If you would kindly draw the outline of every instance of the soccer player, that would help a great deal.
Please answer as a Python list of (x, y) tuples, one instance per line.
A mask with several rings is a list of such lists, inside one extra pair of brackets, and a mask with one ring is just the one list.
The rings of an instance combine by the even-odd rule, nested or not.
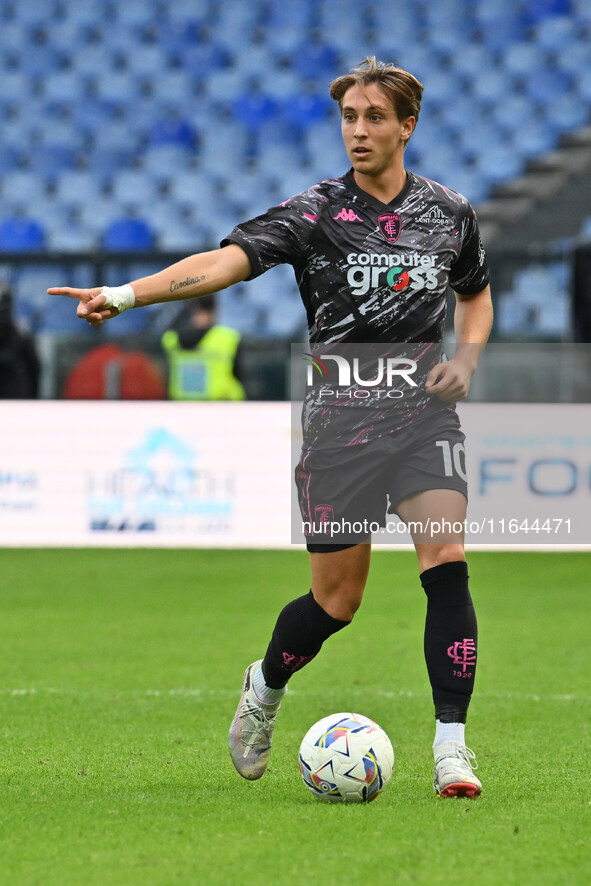
[[(54, 288), (47, 291), (79, 299), (78, 315), (96, 327), (128, 308), (208, 294), (257, 276), (281, 262), (293, 265), (307, 314), (311, 344), (384, 343), (437, 343), (442, 340), (448, 284), (455, 291), (456, 352), (450, 360), (431, 361), (418, 399), (403, 422), (394, 409), (382, 408), (346, 450), (353, 460), (345, 485), (341, 472), (328, 470), (317, 442), (317, 410), (311, 409), (312, 444), (304, 447), (296, 475), (304, 521), (324, 508), (328, 484), (333, 510), (338, 511), (366, 459), (371, 459), (377, 481), (371, 500), (395, 512), (412, 528), (421, 581), (428, 601), (423, 648), (435, 706), (434, 789), (441, 797), (480, 795), (474, 753), (465, 744), (465, 722), (474, 682), (477, 648), (477, 624), (470, 592), (461, 526), (466, 515), (466, 483), (460, 457), (464, 440), (453, 404), (467, 395), (478, 357), (491, 329), (492, 311), (487, 263), (473, 209), (463, 196), (404, 169), (404, 150), (418, 121), (423, 88), (416, 78), (398, 67), (368, 58), (357, 68), (331, 82), (330, 95), (340, 106), (344, 144), (352, 167), (343, 177), (323, 181), (234, 229), (217, 250), (193, 255), (162, 271), (119, 287), (89, 289)], [(230, 754), (237, 770), (245, 779), (259, 779), (266, 769), (277, 712), (290, 677), (317, 655), (326, 639), (350, 624), (361, 602), (370, 564), (371, 535), (334, 542), (312, 531), (307, 537), (311, 568), (311, 590), (288, 604), (279, 615), (264, 657), (247, 668), (239, 704), (229, 732)], [(444, 519), (457, 528), (432, 536), (424, 528)]]

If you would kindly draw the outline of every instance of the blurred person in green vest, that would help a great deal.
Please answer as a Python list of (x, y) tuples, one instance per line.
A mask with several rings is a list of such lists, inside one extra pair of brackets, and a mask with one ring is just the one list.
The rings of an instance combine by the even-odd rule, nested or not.
[(244, 400), (246, 395), (242, 384), (238, 377), (239, 352), (241, 336), (237, 330), (216, 323), (216, 304), (214, 295), (207, 295), (191, 301), (172, 327), (162, 336), (162, 345), (167, 355), (169, 366), (168, 396), (172, 400)]

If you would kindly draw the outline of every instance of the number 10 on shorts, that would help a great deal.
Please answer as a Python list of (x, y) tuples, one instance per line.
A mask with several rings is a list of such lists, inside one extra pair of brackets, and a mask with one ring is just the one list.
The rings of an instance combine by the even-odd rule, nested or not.
[(452, 477), (455, 471), (464, 481), (468, 480), (465, 468), (465, 445), (461, 442), (457, 442), (452, 446), (448, 440), (436, 440), (435, 445), (441, 449), (443, 459), (444, 473), (446, 477)]

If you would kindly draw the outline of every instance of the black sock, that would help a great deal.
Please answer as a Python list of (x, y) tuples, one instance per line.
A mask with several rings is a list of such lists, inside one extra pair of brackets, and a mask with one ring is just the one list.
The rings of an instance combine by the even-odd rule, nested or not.
[(443, 722), (465, 722), (474, 683), (477, 652), (477, 622), (468, 585), (467, 564), (463, 561), (455, 561), (436, 566), (421, 573), (420, 578), (428, 599), (424, 641), (425, 658), (432, 690), (436, 718)]
[(279, 615), (262, 666), (263, 675), (268, 686), (275, 689), (284, 687), (293, 673), (303, 667), (317, 655), (326, 639), (346, 626), (349, 622), (337, 620), (329, 615), (316, 601), (311, 591), (308, 594), (294, 600), (285, 606)]

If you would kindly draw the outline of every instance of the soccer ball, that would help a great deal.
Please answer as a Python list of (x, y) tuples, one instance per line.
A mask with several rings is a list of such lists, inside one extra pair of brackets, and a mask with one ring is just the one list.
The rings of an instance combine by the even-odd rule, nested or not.
[(321, 719), (310, 728), (302, 740), (299, 753), (299, 769), (304, 784), (319, 799), (330, 802), (359, 803), (374, 800), (391, 780), (394, 762), (394, 752), (388, 736), (373, 720), (355, 713), (336, 713)]

